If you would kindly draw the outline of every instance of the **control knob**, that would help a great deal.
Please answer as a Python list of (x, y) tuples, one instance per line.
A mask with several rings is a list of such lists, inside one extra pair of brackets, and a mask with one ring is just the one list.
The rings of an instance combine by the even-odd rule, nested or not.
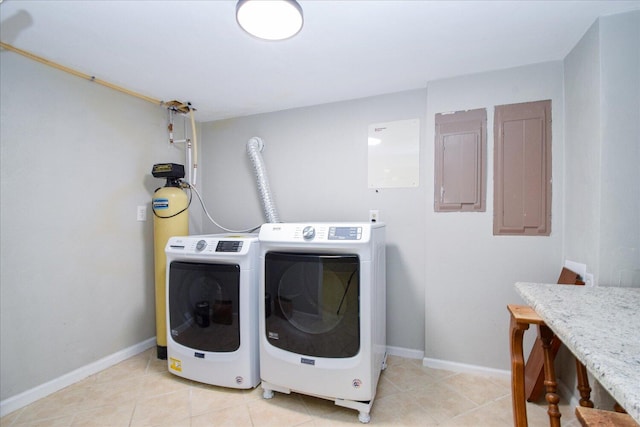
[(207, 242), (204, 240), (199, 240), (196, 245), (196, 249), (197, 251), (201, 251), (205, 249), (207, 246)]
[(303, 230), (302, 234), (305, 241), (306, 240), (312, 240), (315, 236), (315, 228), (311, 226), (306, 226)]

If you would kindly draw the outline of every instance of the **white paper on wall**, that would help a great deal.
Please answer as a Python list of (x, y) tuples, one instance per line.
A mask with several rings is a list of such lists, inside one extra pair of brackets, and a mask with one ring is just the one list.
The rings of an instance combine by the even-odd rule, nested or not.
[(419, 183), (419, 138), (420, 126), (419, 119), (411, 119), (390, 122), (371, 124), (368, 129), (368, 188), (376, 188), (418, 187)]

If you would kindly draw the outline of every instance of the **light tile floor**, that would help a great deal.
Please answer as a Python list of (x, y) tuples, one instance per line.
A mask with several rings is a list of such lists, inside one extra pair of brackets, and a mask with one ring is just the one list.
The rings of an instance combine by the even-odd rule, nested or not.
[[(263, 400), (261, 387), (251, 390), (226, 389), (186, 380), (167, 372), (166, 362), (155, 358), (155, 347), (1, 418), (0, 427), (51, 426), (94, 426), (117, 427), (158, 426), (176, 427), (245, 426), (310, 427), (360, 425), (356, 411), (336, 406), (330, 401), (293, 393), (289, 395), (276, 393), (273, 399)], [(371, 426), (447, 426), (500, 427), (513, 426), (509, 381), (499, 378), (457, 373), (423, 367), (421, 361), (390, 356), (387, 369), (382, 373), (371, 415)], [(529, 426), (549, 426), (544, 402), (528, 405)], [(571, 408), (561, 404), (563, 427), (579, 427)]]

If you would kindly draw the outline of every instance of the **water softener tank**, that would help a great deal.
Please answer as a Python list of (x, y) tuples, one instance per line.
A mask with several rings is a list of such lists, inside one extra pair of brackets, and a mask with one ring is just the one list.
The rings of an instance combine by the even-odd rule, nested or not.
[(157, 164), (153, 166), (152, 176), (159, 178), (166, 178), (165, 186), (157, 189), (154, 193), (152, 201), (152, 208), (154, 215), (154, 241), (155, 275), (156, 330), (157, 358), (162, 359), (167, 359), (166, 292), (166, 259), (165, 248), (170, 237), (188, 235), (188, 207), (189, 203), (187, 195), (182, 189), (180, 179), (184, 177), (184, 166), (170, 163), (168, 164)]

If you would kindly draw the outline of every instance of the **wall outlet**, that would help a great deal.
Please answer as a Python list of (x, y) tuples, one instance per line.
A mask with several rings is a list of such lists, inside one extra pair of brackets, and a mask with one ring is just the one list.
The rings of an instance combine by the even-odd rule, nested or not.
[(379, 211), (377, 210), (370, 210), (369, 213), (369, 221), (372, 222), (379, 222), (380, 220), (379, 215)]
[(590, 273), (585, 273), (583, 281), (584, 279), (585, 283), (585, 286), (594, 286), (594, 275)]
[(137, 221), (146, 221), (147, 219), (147, 207), (145, 206), (138, 206), (137, 209)]

